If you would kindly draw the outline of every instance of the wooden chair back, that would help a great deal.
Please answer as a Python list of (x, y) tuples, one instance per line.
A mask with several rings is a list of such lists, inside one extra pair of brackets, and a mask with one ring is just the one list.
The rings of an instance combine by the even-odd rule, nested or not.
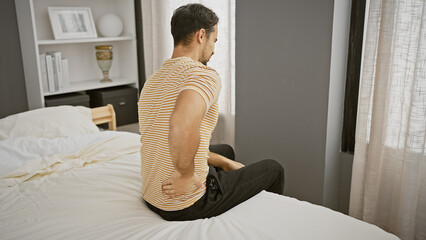
[(93, 122), (97, 125), (101, 124), (108, 123), (108, 129), (111, 130), (115, 131), (117, 130), (116, 121), (116, 117), (113, 105), (109, 104), (105, 106), (94, 108), (92, 108), (92, 118)]

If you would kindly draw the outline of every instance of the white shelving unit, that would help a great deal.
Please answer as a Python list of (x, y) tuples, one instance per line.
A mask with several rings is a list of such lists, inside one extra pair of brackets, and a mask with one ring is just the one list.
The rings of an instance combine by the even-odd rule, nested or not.
[[(55, 95), (123, 85), (128, 85), (138, 88), (138, 77), (135, 20), (134, 0), (15, 0), (21, 45), (29, 110), (44, 107), (45, 97)], [(124, 26), (122, 34), (117, 37), (103, 37), (98, 33), (98, 38), (55, 40), (48, 15), (48, 7), (90, 7), (96, 25), (100, 17), (108, 13), (114, 13), (120, 17)], [(60, 51), (63, 58), (67, 58), (69, 63), (70, 87), (54, 92), (43, 92), (43, 88), (40, 69), (39, 54), (48, 51)], [(113, 63), (110, 72), (111, 83), (101, 83), (102, 73), (98, 66), (95, 55), (95, 45), (113, 45)]]
[[(118, 41), (133, 40), (134, 38), (135, 37), (124, 36), (122, 37), (101, 37), (89, 39), (85, 39), (84, 38), (84, 43), (95, 42), (111, 42)], [(83, 41), (80, 39), (67, 39), (65, 40), (42, 40), (38, 41), (38, 45), (50, 45), (65, 44), (82, 43)]]

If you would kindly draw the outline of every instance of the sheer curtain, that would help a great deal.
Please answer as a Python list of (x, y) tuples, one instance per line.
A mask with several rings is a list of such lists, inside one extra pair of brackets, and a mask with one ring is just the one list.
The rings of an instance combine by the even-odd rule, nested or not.
[(403, 239), (426, 239), (426, 156), (425, 152), (426, 124), (426, 5), (425, 0), (370, 0), (367, 21), (359, 100), (355, 150), (349, 215), (377, 225)]
[(213, 1), (203, 0), (141, 0), (141, 4), (143, 20), (143, 30), (146, 74), (147, 78), (160, 68), (163, 62), (171, 57), (173, 49), (173, 40), (170, 28), (170, 21), (174, 10), (183, 5), (190, 3), (199, 3), (213, 10), (219, 18), (218, 29), (218, 40), (215, 46), (215, 52), (208, 64), (218, 72), (221, 77), (222, 83), (222, 88), (219, 100), (220, 116), (215, 130), (214, 130), (211, 143), (227, 143), (234, 147), (235, 121), (235, 20), (235, 0), (217, 0)]

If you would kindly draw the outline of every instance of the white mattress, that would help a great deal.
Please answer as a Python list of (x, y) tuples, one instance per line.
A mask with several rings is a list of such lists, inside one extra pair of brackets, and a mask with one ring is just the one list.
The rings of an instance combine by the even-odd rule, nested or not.
[(54, 139), (43, 139), (26, 137), (0, 141), (0, 239), (263, 239), (325, 239), (323, 240), (362, 239), (389, 240), (398, 238), (372, 225), (326, 208), (295, 199), (266, 192), (262, 192), (227, 212), (214, 218), (183, 222), (166, 222), (147, 208), (140, 196), (141, 188), (139, 145), (139, 135), (121, 132), (103, 132), (85, 136)]

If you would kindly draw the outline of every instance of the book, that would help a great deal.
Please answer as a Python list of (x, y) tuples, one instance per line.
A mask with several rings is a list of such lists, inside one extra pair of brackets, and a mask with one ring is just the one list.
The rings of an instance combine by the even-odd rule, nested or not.
[(40, 66), (40, 70), (42, 82), (43, 87), (43, 91), (44, 93), (49, 92), (49, 88), (47, 72), (46, 57), (46, 53), (41, 53), (39, 54)]
[(52, 54), (53, 54), (55, 58), (56, 70), (58, 86), (58, 90), (60, 90), (64, 88), (63, 79), (62, 60), (62, 56), (61, 52), (57, 51), (53, 51)]
[(52, 51), (47, 53), (51, 56), (52, 60), (53, 78), (54, 88), (54, 92), (59, 90), (58, 72), (57, 59), (54, 52), (53, 53)]
[(66, 88), (70, 86), (69, 71), (68, 60), (69, 59), (63, 58), (61, 62), (62, 62), (63, 83), (63, 87)]
[(54, 78), (53, 66), (52, 57), (50, 54), (46, 53), (46, 64), (47, 74), (48, 84), (49, 92), (53, 92), (55, 91)]

